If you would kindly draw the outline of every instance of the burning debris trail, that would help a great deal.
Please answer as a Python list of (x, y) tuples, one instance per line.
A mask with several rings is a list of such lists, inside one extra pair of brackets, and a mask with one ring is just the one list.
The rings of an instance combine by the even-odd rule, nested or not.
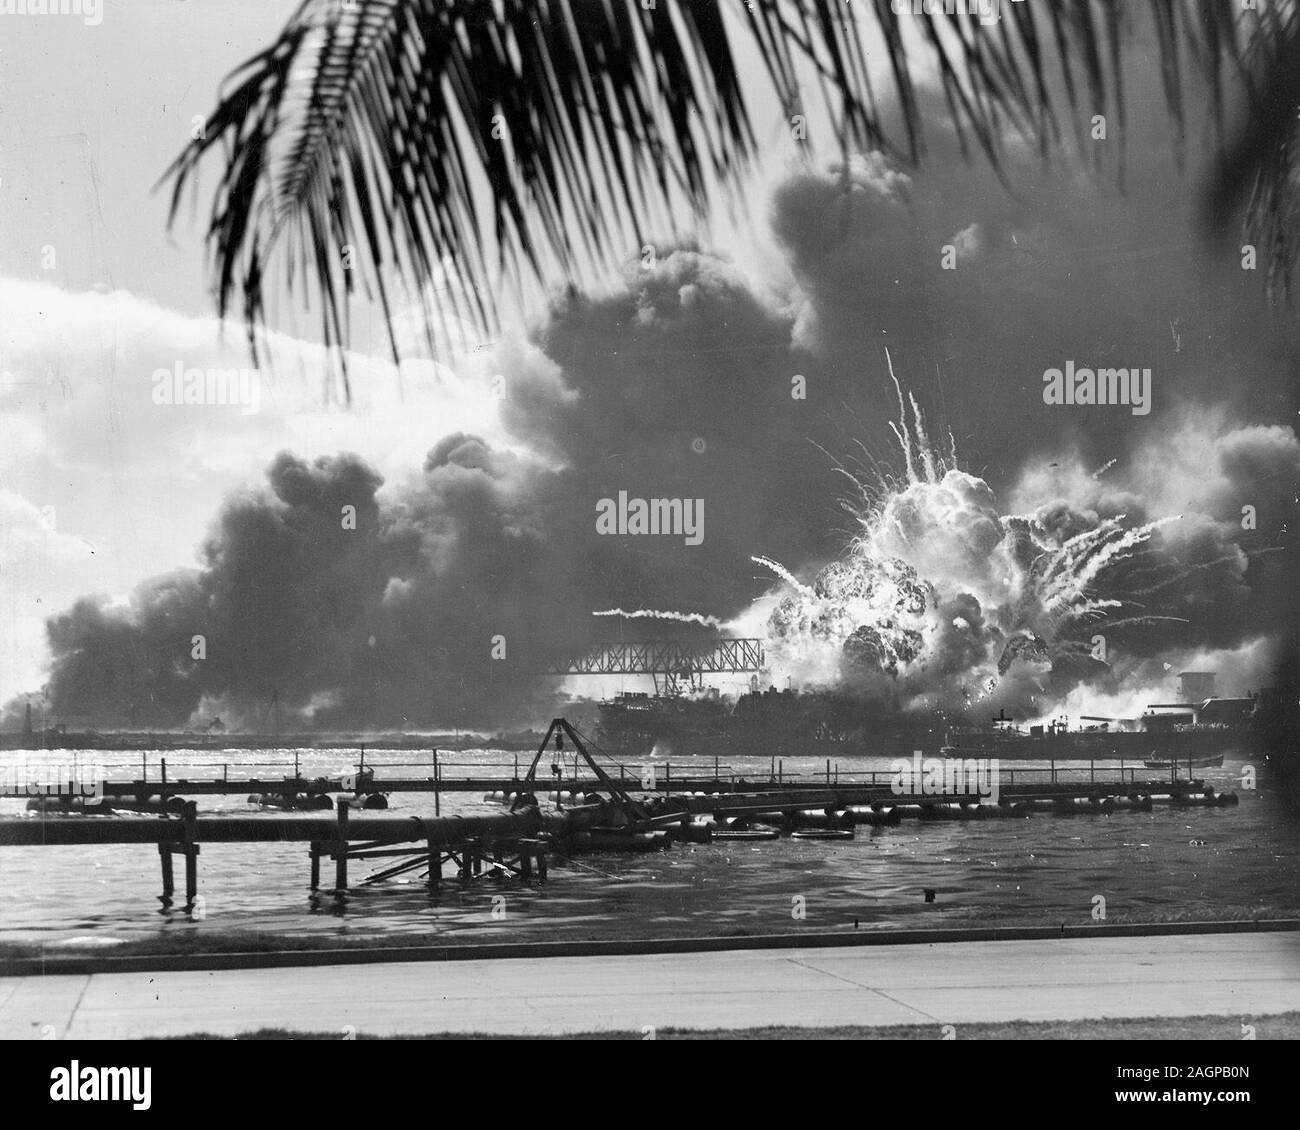
[(767, 568), (775, 574), (786, 584), (797, 591), (811, 595), (814, 589), (801, 583), (782, 565), (763, 556), (754, 556), (750, 559), (755, 563)]
[(901, 476), (873, 461), (870, 475), (841, 469), (854, 483), (859, 496), (852, 510), (858, 529), (842, 558), (822, 568), (808, 585), (775, 560), (754, 557), (782, 581), (766, 624), (770, 654), (780, 674), (807, 683), (888, 697), (904, 708), (958, 708), (989, 698), (1022, 712), (1040, 714), (1043, 700), (1058, 698), (1078, 684), (1106, 676), (1111, 671), (1102, 634), (1188, 622), (1178, 606), (1151, 608), (1137, 599), (1161, 590), (1178, 590), (1178, 580), (1208, 566), (1181, 561), (1161, 536), (1181, 515), (1133, 522), (1124, 511), (1105, 516), (1054, 501), (1023, 515), (1003, 514), (988, 483), (960, 468), (950, 434), (946, 452), (933, 445), (915, 397), (903, 391), (886, 350), (886, 363), (899, 402), (899, 420), (890, 423), (904, 464)]
[(720, 629), (724, 626), (721, 618), (699, 613), (685, 613), (673, 611), (653, 610), (648, 609), (629, 611), (619, 608), (606, 610), (592, 612), (595, 617), (620, 617), (626, 619), (654, 619), (689, 624), (697, 624), (707, 627)]

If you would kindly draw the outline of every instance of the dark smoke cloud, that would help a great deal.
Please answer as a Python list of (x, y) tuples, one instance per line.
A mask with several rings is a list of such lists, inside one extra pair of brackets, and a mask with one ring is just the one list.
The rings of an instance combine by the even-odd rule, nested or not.
[[(503, 417), (521, 443), (520, 451), (495, 449), (478, 436), (455, 434), (440, 440), (411, 479), (388, 484), (354, 455), (305, 462), (283, 452), (268, 470), (266, 488), (228, 501), (203, 550), (202, 568), (143, 585), (125, 609), (86, 599), (52, 622), (51, 713), (118, 725), (180, 725), (195, 716), (265, 726), (276, 703), (285, 721), (330, 728), (534, 722), (549, 708), (556, 682), (540, 676), (547, 659), (601, 638), (661, 636), (688, 629), (663, 624), (627, 626), (591, 615), (604, 607), (684, 608), (726, 617), (743, 609), (767, 584), (749, 560), (756, 549), (811, 559), (837, 550), (836, 480), (828, 461), (810, 445), (790, 389), (798, 367), (789, 346), (789, 319), (760, 302), (730, 265), (712, 256), (684, 249), (666, 254), (653, 270), (631, 274), (623, 291), (598, 301), (573, 294), (557, 304), (539, 340), (547, 354), (519, 353), (508, 370)], [(682, 537), (609, 537), (596, 534), (596, 503), (624, 491), (631, 497), (703, 499), (704, 542), (692, 546)], [(206, 636), (207, 659), (189, 658), (194, 634)], [(356, 507), (356, 529), (343, 527), (343, 507)]]
[[(963, 458), (998, 489), (1013, 480), (1029, 452), (1054, 460), (1062, 445), (1077, 446), (1095, 467), (1123, 451), (1137, 451), (1185, 409), (1222, 406), (1259, 423), (1293, 423), (1298, 342), (1293, 319), (1269, 310), (1257, 272), (1242, 270), (1239, 252), (1209, 256), (1189, 214), (1202, 170), (1180, 174), (1175, 167), (1155, 76), (1137, 75), (1129, 92), (1136, 104), (1150, 103), (1156, 111), (1134, 115), (1128, 127), (1125, 190), (1110, 179), (1079, 176), (1064, 162), (1046, 171), (1034, 154), (1009, 155), (1005, 168), (1012, 192), (980, 161), (963, 162), (941, 111), (931, 110), (933, 148), (922, 171), (905, 176), (878, 155), (857, 156), (828, 170), (804, 170), (776, 190), (771, 223), (802, 294), (795, 339), (822, 360), (826, 395), (874, 405), (862, 437), (877, 452), (889, 444), (878, 417), (894, 399), (882, 352), (889, 346), (897, 371), (933, 421), (952, 426)], [(1126, 408), (1091, 409), (1042, 403), (1042, 374), (1069, 360), (1080, 366), (1150, 367), (1154, 391), (1152, 415), (1134, 418)], [(955, 249), (955, 269), (943, 270), (944, 247)], [(1114, 137), (1106, 155), (1113, 163), (1119, 141)]]

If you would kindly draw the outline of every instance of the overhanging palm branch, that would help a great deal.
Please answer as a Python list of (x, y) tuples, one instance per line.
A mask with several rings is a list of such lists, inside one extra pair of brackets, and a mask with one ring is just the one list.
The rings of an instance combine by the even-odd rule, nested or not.
[[(274, 44), (235, 71), (200, 136), (173, 163), (171, 219), (211, 149), (222, 161), (207, 235), (220, 314), (240, 307), (255, 359), (266, 314), (266, 277), (277, 256), (287, 289), (319, 302), (325, 344), (346, 346), (350, 302), (359, 290), (382, 306), (395, 361), (401, 358), (391, 329), (392, 285), (424, 303), (427, 327), (446, 317), (491, 332), (500, 281), (607, 265), (639, 247), (649, 225), (682, 205), (699, 214), (715, 192), (732, 196), (757, 145), (736, 59), (745, 38), (789, 117), (802, 112), (807, 88), (823, 101), (841, 149), (876, 148), (913, 162), (923, 151), (919, 85), (930, 74), (946, 102), (964, 154), (980, 151), (997, 167), (1001, 142), (1011, 130), (1033, 139), (1046, 158), (1091, 114), (1111, 114), (1123, 131), (1122, 67), (1137, 16), (1154, 20), (1165, 94), (1176, 143), (1184, 138), (1184, 89), (1189, 69), (1208, 83), (1217, 125), (1228, 76), (1276, 109), (1236, 140), (1232, 173), (1219, 178), (1212, 203), (1216, 219), (1247, 195), (1257, 216), (1282, 216), (1299, 91), (1292, 15), (1242, 13), (1236, 0), (1072, 0), (1003, 2), (1001, 21), (990, 27), (967, 15), (899, 16), (879, 0), (304, 0)], [(875, 91), (867, 66), (868, 42), (888, 59), (888, 91)], [(1287, 224), (1267, 228), (1271, 243), (1288, 262)]]

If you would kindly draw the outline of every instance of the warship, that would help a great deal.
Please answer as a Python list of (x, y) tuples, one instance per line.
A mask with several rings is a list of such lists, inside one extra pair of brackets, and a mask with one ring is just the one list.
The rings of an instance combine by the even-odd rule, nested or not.
[(1278, 698), (1271, 689), (1245, 697), (1223, 698), (1213, 694), (1213, 672), (1183, 672), (1180, 702), (1151, 704), (1138, 718), (1079, 717), (1073, 726), (1066, 717), (1024, 727), (1004, 713), (977, 723), (969, 712), (906, 711), (890, 700), (864, 700), (839, 691), (757, 690), (732, 698), (711, 689), (700, 694), (666, 693), (623, 693), (600, 702), (597, 740), (606, 752), (624, 758), (656, 753), (671, 757), (808, 756), (836, 758), (909, 756), (918, 749), (927, 755), (1012, 760), (1135, 760), (1156, 768), (1192, 761), (1194, 767), (1210, 765), (1225, 754), (1255, 752)]

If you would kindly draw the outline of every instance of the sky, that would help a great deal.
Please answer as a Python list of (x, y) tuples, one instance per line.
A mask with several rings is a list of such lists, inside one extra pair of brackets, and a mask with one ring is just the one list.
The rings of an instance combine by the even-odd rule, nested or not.
[[(161, 177), (231, 68), (271, 41), (296, 3), (105, 0), (102, 22), (0, 15), (0, 705), (46, 686), (49, 714), (80, 724), (199, 724), (216, 714), (255, 726), (272, 694), (306, 723), (340, 727), (512, 722), (537, 716), (553, 686), (535, 677), (544, 652), (647, 629), (590, 616), (609, 608), (691, 611), (770, 638), (776, 679), (845, 679), (845, 647), (884, 668), (920, 702), (971, 694), (1017, 638), (1026, 660), (993, 677), (1014, 708), (1124, 695), (1121, 674), (1148, 692), (1171, 662), (1230, 663), (1240, 681), (1265, 679), (1286, 589), (1285, 538), (1297, 482), (1294, 331), (1233, 257), (1209, 256), (1192, 220), (1203, 166), (1176, 169), (1152, 67), (1134, 66), (1126, 190), (1063, 159), (1052, 171), (1011, 147), (1012, 194), (979, 162), (960, 159), (939, 102), (927, 103), (931, 153), (920, 168), (796, 145), (771, 99), (753, 100), (762, 154), (736, 218), (720, 210), (656, 239), (652, 266), (631, 247), (622, 268), (573, 288), (528, 284), (499, 336), (435, 361), (422, 354), (413, 312), (396, 323), (411, 356), (399, 373), (385, 358), (378, 312), (358, 309), (350, 406), (325, 383), (312, 310), (280, 323), (254, 404), (156, 404), (157, 369), (249, 367), (240, 326), (217, 324), (205, 269), (202, 191), (169, 231)], [(1065, 363), (1152, 368), (1152, 411), (1044, 404), (1042, 373)], [(705, 543), (598, 535), (593, 506), (617, 495), (704, 499)], [(909, 392), (946, 460), (909, 474), (892, 431)], [(1103, 672), (1073, 662), (1095, 619), (1120, 620), (1117, 657)], [(910, 581), (880, 562), (903, 561), (931, 595), (914, 623), (887, 606)], [(1040, 562), (1056, 559), (1081, 590), (1066, 609)], [(797, 578), (793, 587), (753, 557), (772, 558)], [(1111, 591), (1124, 608), (1081, 611)], [(360, 528), (340, 527), (342, 508), (355, 507)], [(1258, 527), (1242, 529), (1242, 506), (1258, 509)], [(191, 655), (196, 632), (211, 649), (201, 661)], [(884, 460), (887, 482), (862, 495)]]

